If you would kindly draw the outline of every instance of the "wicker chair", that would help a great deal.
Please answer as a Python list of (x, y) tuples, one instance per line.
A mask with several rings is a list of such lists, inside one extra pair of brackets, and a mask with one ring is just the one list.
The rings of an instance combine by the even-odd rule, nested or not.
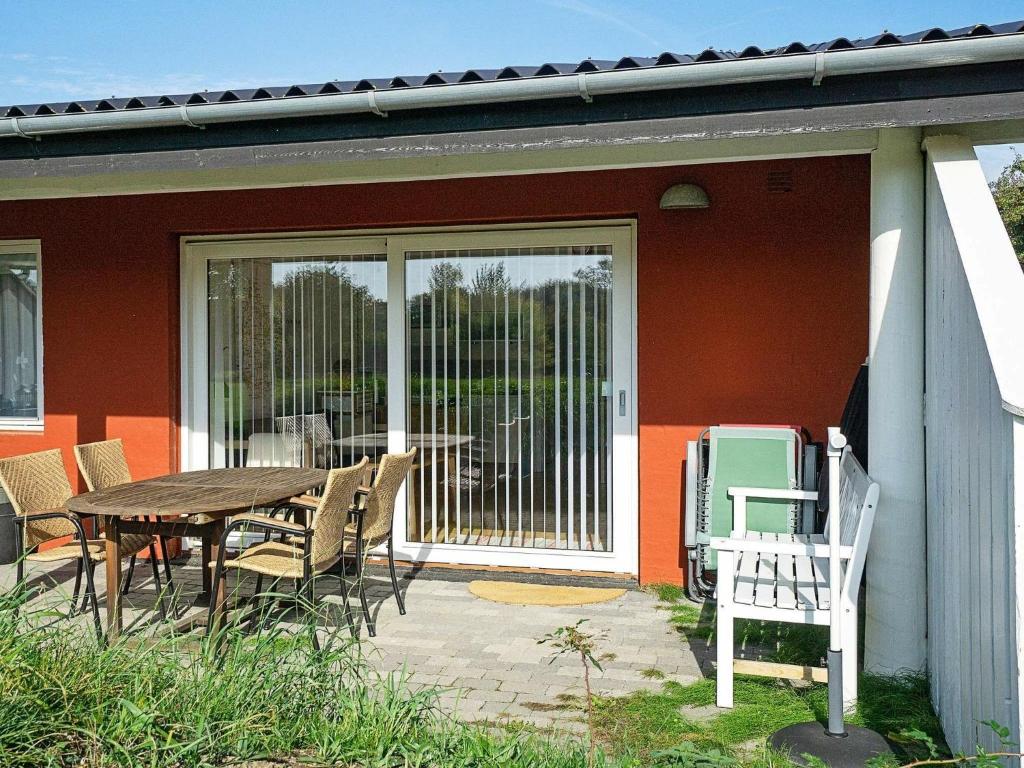
[(375, 636), (375, 625), (368, 607), (363, 576), (363, 567), (367, 552), (386, 543), (390, 578), (395, 598), (401, 615), (406, 613), (405, 604), (398, 587), (393, 550), (393, 524), (395, 505), (400, 490), (413, 465), (417, 451), (414, 447), (409, 452), (398, 454), (386, 454), (382, 457), (370, 488), (359, 488), (359, 500), (353, 511), (355, 522), (348, 525), (345, 530), (343, 574), (348, 560), (353, 560), (360, 601), (370, 637)]
[[(376, 636), (375, 626), (367, 601), (363, 576), (363, 567), (367, 552), (386, 543), (390, 578), (395, 598), (401, 615), (406, 613), (405, 605), (398, 586), (394, 558), (392, 533), (395, 503), (402, 485), (414, 463), (417, 449), (413, 448), (409, 452), (400, 454), (386, 454), (382, 457), (371, 486), (357, 489), (357, 502), (351, 510), (351, 520), (345, 528), (342, 569), (344, 578), (348, 560), (353, 561), (359, 596), (369, 635)], [(302, 515), (304, 510), (314, 508), (317, 501), (316, 497), (304, 496), (292, 499), (289, 503), (280, 505), (271, 512), (272, 516), (282, 511), (286, 521)], [(260, 591), (263, 580), (257, 579), (256, 592)]]
[[(219, 584), (227, 569), (250, 572), (278, 580), (289, 579), (298, 582), (297, 595), (308, 593), (307, 607), (310, 613), (315, 612), (314, 580), (341, 560), (344, 541), (344, 529), (368, 460), (365, 456), (358, 464), (346, 468), (329, 470), (328, 479), (309, 525), (279, 520), (266, 514), (250, 513), (235, 516), (222, 535), (219, 555), (214, 567), (214, 585)], [(225, 560), (228, 536), (238, 529), (254, 529), (285, 534), (284, 541), (268, 541), (248, 547), (232, 560)], [(208, 633), (215, 625), (216, 600), (211, 600)], [(342, 580), (342, 593), (350, 628), (353, 624)], [(312, 637), (318, 648), (315, 630)], [(262, 596), (257, 588), (257, 599)]]
[[(19, 529), (16, 541), (18, 584), (24, 583), (24, 561), (57, 562), (64, 560), (77, 560), (77, 572), (70, 616), (76, 613), (78, 596), (84, 571), (86, 587), (82, 610), (91, 605), (97, 635), (102, 640), (103, 634), (94, 579), (95, 566), (106, 558), (106, 542), (101, 539), (88, 539), (80, 518), (66, 510), (66, 503), (73, 495), (60, 450), (55, 449), (0, 460), (0, 485), (15, 510), (15, 522)], [(38, 545), (69, 536), (76, 538), (73, 542), (39, 551)]]
[[(78, 466), (89, 491), (99, 490), (132, 482), (121, 439), (102, 441), (74, 446), (74, 452)], [(160, 614), (166, 619), (166, 612), (158, 569), (155, 545), (159, 543), (165, 574), (167, 591), (173, 594), (174, 590), (166, 542), (163, 538), (142, 534), (128, 534), (121, 537), (123, 551), (131, 553), (128, 568), (122, 586), (122, 594), (127, 594), (133, 577), (138, 553), (145, 549), (149, 549), (149, 557), (160, 599)]]

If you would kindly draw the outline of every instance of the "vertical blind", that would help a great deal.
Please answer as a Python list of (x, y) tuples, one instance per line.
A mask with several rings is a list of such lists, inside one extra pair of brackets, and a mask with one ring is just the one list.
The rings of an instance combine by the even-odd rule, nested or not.
[(408, 422), (409, 443), (421, 449), (409, 503), (408, 538), (421, 542), (603, 551), (611, 551), (610, 352), (611, 248), (607, 246), (420, 251), (406, 253)]
[(386, 256), (371, 255), (306, 258), (248, 258), (209, 260), (208, 266), (209, 395), (210, 467), (228, 467), (266, 463), (293, 463), (326, 467), (349, 464), (366, 454), (373, 457), (385, 447), (379, 434), (386, 431)]

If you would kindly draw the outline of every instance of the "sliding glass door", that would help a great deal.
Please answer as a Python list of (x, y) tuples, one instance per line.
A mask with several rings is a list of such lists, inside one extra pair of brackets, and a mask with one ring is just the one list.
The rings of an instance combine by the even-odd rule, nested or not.
[(422, 451), (409, 506), (408, 535), (413, 542), (467, 545), (602, 551), (613, 549), (609, 492), (613, 456), (608, 449), (612, 397), (610, 379), (612, 249), (610, 245), (415, 251), (406, 254), (408, 396), (407, 403), (407, 439)]
[(415, 447), (418, 453), (405, 497), (399, 500), (395, 527), (397, 554), (407, 559), (603, 570), (636, 571), (636, 458), (633, 377), (632, 253), (629, 227), (607, 227), (410, 234), (365, 238), (337, 237), (196, 242), (188, 246), (185, 278), (191, 305), (183, 330), (191, 391), (185, 407), (185, 466), (195, 468), (277, 464), (344, 466), (367, 454), (375, 465), (384, 453)]

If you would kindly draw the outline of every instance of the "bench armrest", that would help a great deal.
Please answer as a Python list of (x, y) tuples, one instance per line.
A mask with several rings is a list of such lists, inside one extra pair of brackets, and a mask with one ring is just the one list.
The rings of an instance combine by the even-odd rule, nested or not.
[(732, 486), (727, 489), (728, 494), (733, 497), (733, 532), (743, 534), (747, 529), (747, 498), (766, 499), (773, 499), (795, 501), (817, 501), (818, 495), (816, 491), (807, 491), (795, 489), (765, 488)]
[[(712, 537), (710, 547), (717, 551), (750, 552), (761, 552), (769, 554), (804, 556), (827, 559), (830, 554), (830, 545), (822, 543), (798, 542), (787, 542), (753, 539), (726, 537)], [(839, 546), (840, 559), (850, 559), (853, 555), (853, 546)]]
[(728, 487), (728, 493), (735, 498), (743, 497), (748, 498), (799, 500), (818, 500), (818, 493), (814, 491), (806, 491), (798, 489), (783, 489), (748, 487)]

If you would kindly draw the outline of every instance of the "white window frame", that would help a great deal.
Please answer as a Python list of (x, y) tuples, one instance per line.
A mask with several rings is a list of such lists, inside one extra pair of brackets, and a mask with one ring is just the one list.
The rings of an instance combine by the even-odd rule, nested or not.
[(41, 247), (41, 241), (37, 239), (26, 239), (24, 240), (0, 240), (0, 255), (34, 256), (36, 264), (37, 281), (35, 329), (37, 350), (36, 357), (37, 413), (35, 418), (0, 417), (0, 432), (25, 431), (43, 431), (45, 415), (44, 401), (44, 359), (43, 336), (43, 277)]
[(613, 391), (625, 391), (625, 413), (621, 416), (616, 403), (612, 427), (616, 464), (612, 488), (614, 552), (523, 549), (508, 547), (410, 543), (406, 537), (406, 494), (400, 494), (395, 507), (395, 558), (417, 561), (597, 571), (637, 574), (639, 565), (639, 525), (636, 303), (636, 222), (630, 219), (481, 226), (191, 237), (181, 240), (181, 470), (208, 469), (207, 264), (211, 259), (264, 257), (278, 255), (328, 255), (344, 253), (386, 253), (388, 258), (388, 314), (390, 327), (388, 353), (388, 450), (404, 452), (406, 441), (406, 393), (405, 252), (412, 250), (569, 245), (611, 244), (616, 258), (613, 279), (617, 295), (629, 298), (615, 303), (613, 329), (616, 344), (628, 350), (629, 365), (615, 375)]

